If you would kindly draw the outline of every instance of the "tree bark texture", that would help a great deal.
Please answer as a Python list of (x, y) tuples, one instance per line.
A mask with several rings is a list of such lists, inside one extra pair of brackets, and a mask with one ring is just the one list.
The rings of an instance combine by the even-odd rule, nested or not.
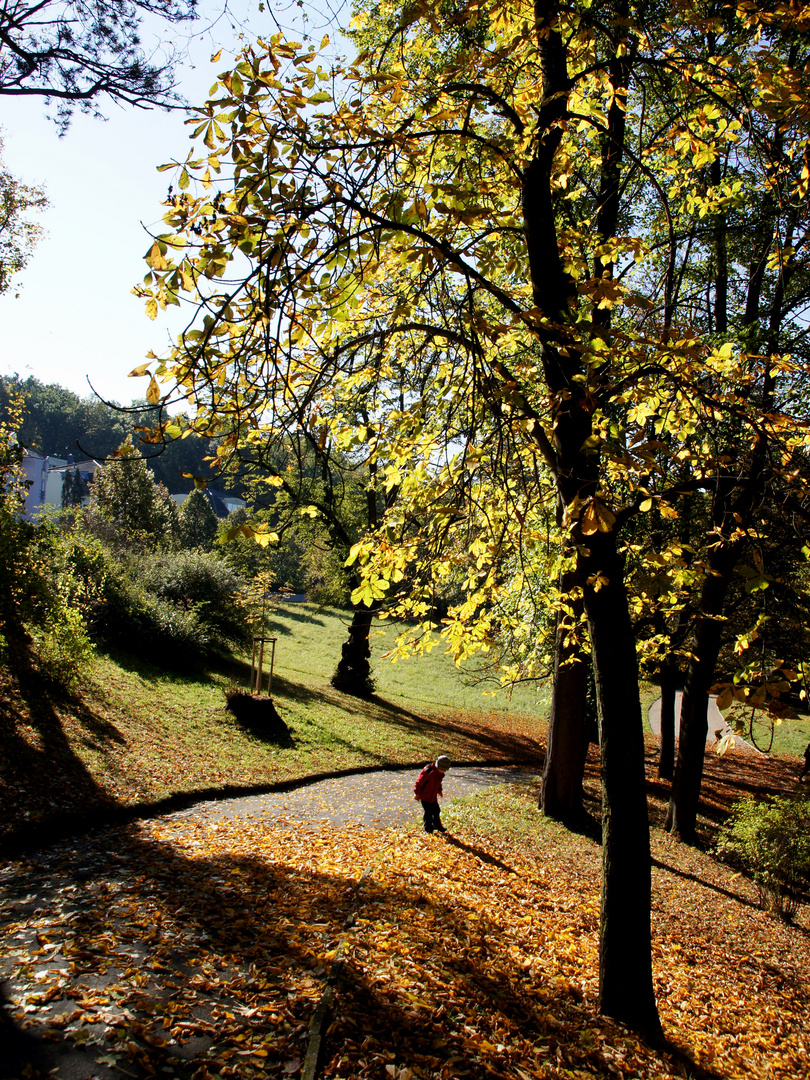
[(347, 641), (342, 645), (342, 655), (331, 681), (333, 687), (345, 693), (359, 697), (367, 697), (373, 694), (375, 688), (371, 671), (369, 638), (373, 615), (373, 610), (360, 604), (354, 607)]
[(688, 843), (694, 842), (708, 728), (708, 713), (709, 693), (713, 681), (722, 638), (724, 604), (741, 545), (735, 542), (720, 542), (710, 555), (708, 571), (702, 586), (698, 619), (681, 706), (677, 763), (665, 827), (676, 836)]
[(603, 824), (602, 831), (603, 868), (600, 937), (600, 1011), (638, 1030), (657, 1035), (660, 1029), (652, 981), (651, 942), (651, 869), (642, 721), (638, 690), (638, 672), (633, 631), (627, 603), (621, 559), (617, 551), (613, 533), (584, 538), (590, 550), (587, 569), (598, 570), (607, 583), (598, 588), (585, 585), (585, 604), (592, 646), (600, 731)]
[[(574, 511), (573, 541), (578, 551), (576, 575), (584, 591), (584, 603), (590, 633), (600, 730), (603, 813), (603, 875), (600, 938), (600, 1011), (639, 1031), (660, 1032), (652, 982), (650, 914), (650, 857), (643, 742), (635, 645), (615, 530), (583, 535), (580, 508), (598, 497), (600, 462), (585, 446), (592, 433), (595, 398), (578, 348), (566, 349), (564, 340), (578, 292), (561, 262), (551, 179), (554, 158), (560, 142), (571, 85), (567, 75), (568, 51), (557, 27), (558, 6), (554, 0), (535, 0), (537, 46), (543, 73), (543, 96), (533, 157), (524, 170), (523, 216), (534, 301), (555, 329), (540, 332), (544, 374), (551, 406), (553, 446), (546, 453), (563, 507)], [(618, 103), (630, 78), (625, 63), (616, 56), (609, 66), (616, 100), (611, 108), (602, 153), (597, 230), (605, 241), (615, 234), (619, 204), (624, 114)], [(594, 322), (594, 333), (604, 339), (610, 320), (601, 317)], [(593, 271), (604, 277), (612, 276), (612, 264), (601, 261)]]
[[(572, 639), (571, 632), (582, 611), (582, 600), (578, 598), (573, 604), (574, 617), (558, 612), (556, 631), (553, 690), (547, 747), (540, 796), (540, 807), (546, 815), (567, 825), (578, 826), (582, 817), (583, 776), (588, 744), (586, 704), (590, 665), (577, 641)], [(575, 574), (563, 575), (561, 586), (563, 592), (575, 587)]]
[(670, 659), (662, 665), (660, 671), (661, 706), (660, 727), (660, 747), (658, 769), (658, 775), (660, 779), (672, 780), (674, 775), (675, 757), (675, 713), (676, 691), (678, 672), (677, 667)]

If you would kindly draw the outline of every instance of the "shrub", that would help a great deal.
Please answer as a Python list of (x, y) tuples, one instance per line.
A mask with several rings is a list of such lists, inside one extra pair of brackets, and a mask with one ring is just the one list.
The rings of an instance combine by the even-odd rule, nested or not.
[(762, 906), (787, 922), (795, 915), (801, 893), (810, 881), (810, 802), (802, 798), (773, 798), (760, 802), (749, 796), (734, 805), (729, 819), (723, 828), (718, 843), (719, 854), (751, 875), (758, 887)]
[(44, 587), (40, 566), (34, 551), (35, 529), (24, 518), (25, 500), (29, 485), (23, 465), (23, 450), (17, 439), (16, 430), (22, 419), (23, 402), (19, 395), (12, 393), (7, 408), (7, 417), (0, 417), (0, 647), (0, 652), (14, 652), (23, 647), (27, 639), (23, 626), (37, 613), (42, 604)]
[[(36, 639), (41, 661), (54, 670), (68, 671), (69, 641), (73, 641), (78, 658), (83, 652), (77, 636), (80, 622), (95, 642), (159, 661), (185, 663), (246, 640), (246, 615), (233, 601), (241, 580), (220, 557), (198, 551), (157, 551), (127, 554), (119, 547), (112, 547), (87, 528), (84, 512), (62, 512), (42, 521), (36, 531), (36, 554), (43, 567), (47, 602), (27, 620), (39, 628)], [(69, 607), (76, 615), (71, 623), (57, 613)], [(60, 634), (67, 644), (60, 653), (57, 647)]]
[(32, 628), (32, 637), (41, 670), (49, 677), (67, 687), (74, 684), (93, 656), (93, 645), (88, 635), (83, 617), (77, 609), (64, 605), (54, 605), (49, 611), (42, 625)]
[(244, 642), (247, 637), (247, 626), (244, 610), (235, 603), (235, 594), (242, 584), (241, 579), (221, 557), (198, 550), (165, 553), (140, 559), (138, 577), (143, 587), (161, 601), (184, 613), (193, 614), (210, 647), (225, 647)]
[(80, 611), (92, 636), (104, 638), (102, 628), (107, 617), (106, 604), (111, 580), (121, 574), (119, 559), (101, 541), (86, 530), (84, 513), (80, 510), (71, 510), (41, 518), (37, 531), (37, 547), (46, 565), (52, 591), (58, 592), (66, 603)]

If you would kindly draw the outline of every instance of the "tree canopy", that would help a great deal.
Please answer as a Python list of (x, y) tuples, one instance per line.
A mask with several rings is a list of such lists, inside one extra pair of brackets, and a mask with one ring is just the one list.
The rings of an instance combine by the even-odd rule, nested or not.
[[(637, 1027), (657, 1027), (649, 963), (649, 868), (635, 625), (648, 608), (662, 611), (646, 655), (665, 654), (685, 589), (696, 597), (687, 616), (693, 641), (685, 698), (693, 704), (675, 819), (688, 832), (696, 772), (689, 755), (705, 746), (706, 705), (718, 655), (725, 598), (743, 551), (758, 549), (766, 501), (805, 503), (805, 448), (810, 440), (802, 389), (807, 370), (808, 216), (807, 8), (790, 5), (720, 7), (702, 3), (508, 3), (377, 7), (355, 19), (359, 57), (344, 67), (324, 67), (316, 50), (276, 37), (249, 46), (201, 112), (193, 134), (202, 145), (188, 156), (141, 288), (150, 315), (188, 295), (198, 303), (198, 318), (154, 371), (194, 401), (200, 431), (226, 431), (221, 454), (261, 443), (292, 422), (379, 467), (374, 483), (399, 495), (376, 529), (352, 549), (363, 576), (354, 599), (374, 605), (407, 579), (397, 610), (430, 621), (432, 591), (450, 575), (460, 574), (465, 599), (450, 612), (442, 632), (458, 653), (487, 646), (501, 624), (505, 599), (525, 596), (533, 567), (562, 541), (546, 573), (565, 583), (556, 602), (567, 616), (580, 599), (593, 659), (602, 753), (604, 888), (600, 1001), (605, 1011)], [(628, 595), (625, 575), (635, 567), (659, 586)], [(353, 398), (366, 403), (366, 419), (344, 404)]]
[(92, 487), (90, 503), (90, 516), (96, 530), (107, 535), (113, 544), (125, 548), (153, 547), (172, 540), (177, 530), (178, 520), (177, 509), (164, 485), (156, 483), (153, 474), (136, 448), (127, 440), (118, 450), (114, 459), (97, 472)]
[(179, 511), (179, 531), (182, 545), (187, 548), (199, 548), (206, 551), (210, 550), (217, 535), (218, 521), (209, 499), (204, 490), (195, 488), (188, 496)]

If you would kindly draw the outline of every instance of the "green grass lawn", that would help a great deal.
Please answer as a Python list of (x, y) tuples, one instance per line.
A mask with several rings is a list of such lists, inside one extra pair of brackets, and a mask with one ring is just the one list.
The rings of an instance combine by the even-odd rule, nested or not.
[(206, 670), (171, 671), (124, 654), (98, 655), (73, 692), (59, 695), (38, 683), (0, 686), (9, 708), (0, 711), (0, 799), (11, 809), (0, 831), (101, 807), (152, 803), (174, 795), (235, 787), (258, 787), (317, 774), (387, 764), (420, 765), (443, 751), (458, 761), (541, 760), (546, 729), (544, 702), (536, 690), (525, 688), (512, 695), (484, 696), (481, 687), (470, 685), (449, 657), (437, 649), (428, 657), (392, 665), (380, 657), (393, 643), (394, 629), (387, 624), (374, 632), (373, 649), (378, 692), (371, 700), (355, 699), (333, 689), (329, 682), (346, 635), (347, 613), (308, 605), (292, 605), (275, 613), (269, 632), (277, 637), (272, 700), (293, 738), (280, 746), (259, 725), (241, 723), (225, 708), (227, 688), (249, 686), (249, 657), (232, 658)]
[[(495, 680), (484, 680), (474, 660), (458, 668), (441, 643), (425, 655), (392, 661), (384, 657), (392, 648), (403, 624), (388, 620), (376, 620), (372, 628), (370, 640), (377, 695), (393, 702), (408, 701), (412, 706), (533, 715), (547, 715), (550, 689), (547, 684), (529, 684), (501, 690)], [(328, 682), (336, 667), (342, 644), (346, 640), (351, 613), (339, 609), (308, 604), (287, 604), (279, 607), (268, 621), (268, 633), (279, 636), (276, 648), (276, 672), (290, 678), (318, 679)]]
[(727, 718), (732, 725), (736, 719), (742, 724), (741, 736), (766, 753), (769, 747), (772, 754), (802, 758), (806, 747), (810, 742), (810, 717), (803, 715), (796, 718), (784, 720), (780, 723), (772, 723), (764, 712), (757, 710), (753, 722), (753, 734), (751, 730), (751, 709), (734, 706), (729, 712)]
[[(289, 604), (275, 611), (267, 631), (277, 638), (272, 699), (293, 738), (281, 746), (255, 724), (242, 724), (225, 708), (227, 688), (249, 686), (249, 657), (236, 657), (204, 670), (170, 671), (126, 655), (98, 655), (74, 692), (59, 695), (38, 682), (24, 684), (0, 679), (0, 800), (10, 810), (0, 830), (103, 807), (154, 803), (174, 795), (240, 787), (259, 787), (322, 773), (392, 764), (417, 766), (443, 752), (456, 761), (523, 761), (540, 764), (546, 739), (549, 686), (533, 684), (491, 694), (494, 684), (481, 682), (474, 664), (459, 668), (440, 645), (426, 655), (392, 663), (383, 656), (391, 650), (400, 627), (385, 620), (373, 625), (372, 658), (378, 693), (364, 701), (334, 691), (329, 681), (339, 658), (350, 616), (338, 609)], [(800, 756), (810, 738), (810, 720), (786, 721), (775, 730), (774, 752)], [(643, 716), (659, 691), (645, 682), (641, 688)], [(648, 750), (654, 753), (654, 738), (648, 734)]]

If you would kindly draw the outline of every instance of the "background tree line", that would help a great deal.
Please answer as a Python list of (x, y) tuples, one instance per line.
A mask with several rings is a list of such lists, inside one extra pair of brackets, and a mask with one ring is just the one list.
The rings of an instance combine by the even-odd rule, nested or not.
[[(16, 664), (13, 641), (27, 643), (55, 678), (71, 681), (95, 646), (115, 648), (180, 664), (200, 662), (216, 651), (244, 644), (254, 612), (246, 597), (257, 589), (305, 593), (316, 602), (347, 605), (353, 582), (344, 562), (359, 533), (366, 497), (349, 463), (333, 459), (328, 470), (302, 447), (279, 443), (272, 458), (241, 462), (239, 475), (229, 472), (213, 481), (246, 496), (248, 506), (218, 520), (204, 481), (217, 440), (191, 436), (166, 443), (157, 454), (153, 443), (141, 443), (148, 457), (137, 448), (149, 409), (121, 410), (30, 379), (1, 383), (6, 488), (4, 538), (16, 553), (6, 566), (6, 662)], [(17, 520), (26, 485), (20, 462), (27, 442), (55, 452), (63, 442), (80, 450), (90, 441), (106, 453), (91, 482), (77, 486), (73, 471), (64, 471), (62, 511), (45, 510), (31, 522)], [(195, 485), (178, 509), (161, 477), (179, 486)]]

